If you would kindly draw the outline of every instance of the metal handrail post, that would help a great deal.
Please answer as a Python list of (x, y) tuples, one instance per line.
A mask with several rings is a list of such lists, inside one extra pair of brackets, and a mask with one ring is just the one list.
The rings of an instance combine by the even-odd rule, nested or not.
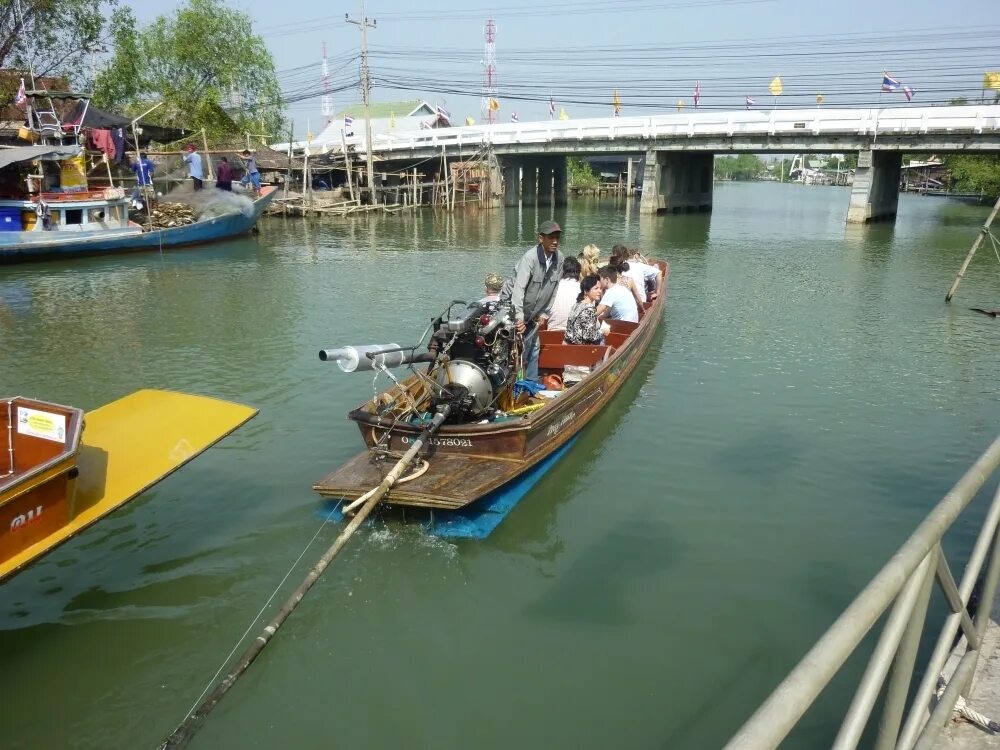
[(894, 658), (898, 651), (899, 644), (912, 618), (915, 606), (925, 585), (929, 570), (933, 570), (933, 564), (939, 553), (935, 547), (924, 559), (910, 577), (897, 599), (885, 624), (878, 642), (870, 658), (857, 690), (836, 738), (831, 750), (853, 750), (857, 745)]
[(898, 551), (873, 579), (728, 743), (724, 750), (739, 750), (770, 749), (776, 747), (787, 735), (844, 663), (894, 598), (908, 577), (942, 536), (1000, 463), (1000, 437), (998, 437), (966, 472)]
[[(916, 614), (910, 619), (895, 657), (882, 711), (877, 738), (873, 750), (891, 750), (895, 747), (904, 713), (915, 664), (934, 580), (934, 566), (929, 566), (923, 581), (914, 610)], [(931, 555), (941, 556), (942, 552), (939, 546)]]
[(966, 609), (967, 602), (962, 598), (946, 561), (943, 556), (939, 556), (937, 575), (943, 593), (953, 612), (959, 615), (963, 633), (972, 649), (978, 649), (981, 644), (981, 636), (977, 634), (973, 622)]
[[(896, 750), (912, 750), (926, 718), (925, 709), (936, 687), (937, 679), (953, 648), (952, 643), (958, 631), (962, 613), (953, 613), (947, 617), (944, 624), (920, 685), (914, 696), (910, 710), (896, 746)], [(1000, 518), (1000, 490), (997, 491), (964, 573), (960, 590), (963, 602), (969, 601), (974, 586), (987, 555), (993, 550)]]
[(913, 750), (933, 750), (936, 740), (951, 716), (960, 694), (959, 686), (973, 675), (979, 652), (969, 650), (962, 658), (945, 690), (923, 728)]

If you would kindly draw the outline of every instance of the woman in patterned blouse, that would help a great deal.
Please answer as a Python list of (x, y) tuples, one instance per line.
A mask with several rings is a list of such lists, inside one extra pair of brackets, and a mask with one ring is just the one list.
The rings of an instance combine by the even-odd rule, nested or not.
[(564, 341), (568, 344), (603, 344), (604, 337), (596, 313), (596, 304), (602, 298), (603, 292), (599, 277), (595, 275), (587, 275), (580, 282), (581, 293), (577, 296), (577, 302), (571, 310), (569, 314)]

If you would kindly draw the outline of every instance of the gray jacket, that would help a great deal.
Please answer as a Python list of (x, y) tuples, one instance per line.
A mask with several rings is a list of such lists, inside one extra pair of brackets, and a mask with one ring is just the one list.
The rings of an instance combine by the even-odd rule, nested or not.
[(510, 304), (514, 307), (516, 320), (530, 322), (540, 315), (549, 315), (552, 301), (561, 276), (561, 270), (564, 257), (557, 249), (554, 262), (545, 272), (545, 252), (539, 244), (525, 253), (514, 267), (513, 278), (506, 281), (500, 295), (502, 305)]

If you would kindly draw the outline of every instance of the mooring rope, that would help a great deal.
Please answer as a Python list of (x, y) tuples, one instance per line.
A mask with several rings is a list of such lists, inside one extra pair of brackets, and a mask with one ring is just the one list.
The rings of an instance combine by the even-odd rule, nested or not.
[(269, 606), (309, 549), (323, 530), (330, 522), (341, 503), (339, 503), (329, 512), (312, 537), (295, 560), (247, 628), (237, 641), (216, 672), (210, 679), (202, 692), (194, 702), (189, 710), (185, 713), (185, 717), (191, 715), (215, 684), (218, 678)]

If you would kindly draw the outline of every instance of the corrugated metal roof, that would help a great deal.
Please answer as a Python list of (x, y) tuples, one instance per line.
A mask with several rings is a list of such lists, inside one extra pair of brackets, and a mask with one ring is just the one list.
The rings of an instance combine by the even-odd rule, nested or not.
[[(435, 114), (435, 108), (425, 101), (419, 100), (412, 100), (399, 102), (375, 103), (370, 104), (370, 118), (390, 118), (393, 114), (398, 118), (425, 115), (431, 115)], [(356, 118), (364, 118), (364, 104), (357, 104), (349, 107), (335, 115), (335, 119), (343, 119), (346, 113)]]

